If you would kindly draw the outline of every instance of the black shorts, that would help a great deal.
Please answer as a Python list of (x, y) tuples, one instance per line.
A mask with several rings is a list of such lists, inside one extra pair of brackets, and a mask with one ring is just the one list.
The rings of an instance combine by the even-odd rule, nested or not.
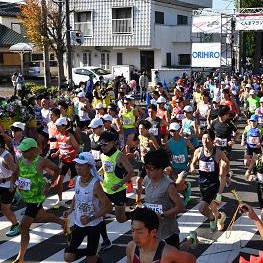
[(168, 245), (178, 248), (176, 249), (180, 249), (180, 239), (178, 234), (173, 234), (173, 235), (165, 239), (165, 241)]
[(200, 183), (201, 200), (209, 204), (215, 199), (219, 190), (220, 183), (216, 183), (218, 184), (213, 184), (210, 186), (205, 185), (201, 184)]
[(229, 159), (230, 162), (231, 159), (231, 154), (232, 148), (230, 147), (221, 147), (217, 146), (218, 149), (223, 151), (228, 159)]
[(107, 196), (112, 203), (117, 206), (124, 206), (126, 203), (126, 189), (123, 190), (113, 194), (110, 194), (106, 193)]
[(254, 152), (256, 154), (260, 154), (262, 152), (261, 149), (262, 148), (250, 148), (248, 147), (245, 151), (245, 155), (253, 156)]
[(26, 203), (26, 206), (25, 215), (30, 217), (35, 218), (37, 215), (39, 211), (39, 210), (43, 209), (42, 203), (38, 204), (40, 203)]
[(71, 178), (75, 178), (73, 177), (77, 176), (77, 172), (75, 167), (75, 163), (73, 162), (71, 163), (61, 162), (60, 167), (61, 168), (60, 175), (61, 175), (65, 176), (69, 170), (70, 168), (71, 174)]
[(11, 204), (15, 194), (15, 191), (11, 192), (10, 193), (9, 188), (1, 187), (0, 188), (0, 199), (2, 204)]
[(76, 254), (77, 252), (78, 247), (79, 247), (86, 236), (88, 240), (87, 245), (87, 256), (96, 256), (99, 243), (99, 242), (101, 230), (101, 223), (97, 224), (99, 225), (94, 226), (80, 227), (76, 225), (75, 224), (69, 238), (69, 243), (67, 247), (65, 249), (65, 253), (69, 253)]

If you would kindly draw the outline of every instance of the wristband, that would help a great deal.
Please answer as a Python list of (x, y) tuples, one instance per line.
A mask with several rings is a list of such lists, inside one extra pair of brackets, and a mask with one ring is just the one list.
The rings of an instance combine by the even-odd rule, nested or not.
[(222, 195), (218, 193), (216, 197), (217, 202), (218, 200), (220, 203), (222, 199)]

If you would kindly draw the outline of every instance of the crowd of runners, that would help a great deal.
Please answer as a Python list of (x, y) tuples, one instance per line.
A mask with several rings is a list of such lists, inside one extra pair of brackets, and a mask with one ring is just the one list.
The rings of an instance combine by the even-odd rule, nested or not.
[[(88, 83), (72, 90), (61, 90), (53, 98), (49, 93), (26, 97), (27, 107), (33, 112), (33, 119), (25, 123), (15, 121), (8, 130), (0, 129), (0, 192), (2, 213), (11, 223), (10, 230), (5, 234), (10, 237), (21, 235), (20, 249), (14, 263), (23, 263), (27, 248), (30, 241), (30, 227), (33, 222), (52, 222), (60, 225), (67, 232), (68, 217), (74, 213), (74, 224), (69, 235), (64, 255), (65, 262), (73, 262), (79, 255), (79, 248), (84, 238), (88, 238), (87, 248), (84, 253), (89, 263), (102, 262), (97, 254), (111, 248), (112, 244), (108, 236), (105, 215), (113, 212), (119, 224), (131, 219), (133, 241), (127, 245), (127, 263), (141, 263), (160, 262), (165, 263), (180, 262), (189, 263), (196, 262), (196, 258), (189, 252), (198, 246), (198, 237), (195, 231), (189, 232), (188, 236), (180, 243), (180, 232), (176, 216), (185, 212), (185, 208), (191, 200), (191, 184), (188, 180), (188, 174), (196, 175), (199, 184), (201, 197), (198, 211), (210, 221), (210, 232), (223, 231), (226, 214), (219, 209), (223, 194), (231, 183), (231, 150), (234, 144), (241, 143), (245, 150), (244, 161), (247, 170), (244, 176), (249, 181), (256, 180), (259, 206), (263, 216), (263, 158), (262, 151), (263, 129), (263, 76), (238, 75), (210, 76), (203, 80), (198, 78), (194, 81), (187, 76), (176, 79), (176, 86), (168, 91), (158, 79), (158, 71), (151, 87), (145, 90), (146, 103), (142, 104), (135, 100), (137, 93), (136, 80), (126, 83), (122, 80), (111, 86), (102, 82)], [(48, 193), (52, 189), (57, 193), (58, 199), (53, 205), (53, 209), (64, 208), (64, 217), (60, 218), (42, 208)], [(22, 219), (19, 223), (12, 209), (12, 204), (21, 200), (27, 206)], [(73, 200), (66, 203), (63, 199), (63, 189), (66, 176), (70, 177), (67, 188), (74, 188), (75, 194)], [(244, 204), (241, 212), (247, 213), (263, 234), (261, 221), (250, 206)], [(133, 191), (136, 193), (136, 202), (131, 206), (126, 206), (126, 194)], [(236, 128), (240, 120), (247, 124), (243, 132)], [(100, 236), (104, 240), (99, 246)], [(20, 99), (12, 96), (11, 100)]]

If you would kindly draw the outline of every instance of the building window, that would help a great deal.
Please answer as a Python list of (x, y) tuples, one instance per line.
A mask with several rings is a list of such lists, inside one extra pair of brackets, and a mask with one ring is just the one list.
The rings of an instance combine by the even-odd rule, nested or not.
[(112, 33), (115, 34), (131, 34), (133, 31), (133, 8), (131, 7), (128, 7), (124, 8), (112, 8)]
[(83, 58), (82, 59), (83, 67), (90, 66), (91, 66), (91, 53), (89, 52), (83, 52)]
[(117, 53), (117, 65), (123, 65), (123, 53)]
[(155, 11), (155, 23), (158, 24), (164, 24), (164, 12)]
[(78, 12), (75, 14), (74, 29), (75, 30), (81, 31), (83, 33), (84, 37), (91, 37), (92, 35), (92, 13), (91, 11), (88, 11), (84, 12)]
[(179, 65), (190, 65), (191, 61), (191, 59), (190, 54), (179, 54)]
[(167, 66), (171, 66), (171, 53), (166, 53), (166, 56)]
[(39, 54), (32, 54), (32, 61), (42, 61), (43, 59), (43, 54), (41, 53), (37, 53)]
[(188, 25), (188, 17), (183, 15), (177, 15), (177, 25)]
[(102, 53), (101, 54), (101, 68), (108, 70), (110, 65), (110, 54), (108, 52), (104, 52)]

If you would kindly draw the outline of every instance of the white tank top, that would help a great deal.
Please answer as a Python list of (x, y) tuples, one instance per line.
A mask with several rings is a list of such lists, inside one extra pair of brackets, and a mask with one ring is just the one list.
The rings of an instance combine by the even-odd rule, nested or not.
[(93, 178), (89, 184), (85, 187), (81, 187), (80, 184), (80, 177), (79, 175), (76, 179), (75, 194), (75, 224), (80, 227), (92, 226), (96, 226), (97, 225), (101, 222), (103, 221), (103, 217), (97, 218), (86, 225), (83, 225), (80, 220), (81, 216), (85, 215), (89, 217), (97, 214), (101, 209), (99, 201), (93, 194), (94, 185), (98, 180), (97, 178)]
[(203, 104), (199, 106), (199, 111), (200, 115), (202, 118), (206, 118), (207, 116), (210, 105), (208, 104)]
[[(0, 156), (0, 178), (9, 178), (12, 174), (13, 172), (10, 170), (9, 170), (3, 166), (3, 164), (5, 156), (9, 154), (9, 152), (8, 151), (4, 151)], [(10, 181), (8, 181), (4, 183), (0, 183), (0, 187), (7, 188), (11, 187), (10, 186)]]

